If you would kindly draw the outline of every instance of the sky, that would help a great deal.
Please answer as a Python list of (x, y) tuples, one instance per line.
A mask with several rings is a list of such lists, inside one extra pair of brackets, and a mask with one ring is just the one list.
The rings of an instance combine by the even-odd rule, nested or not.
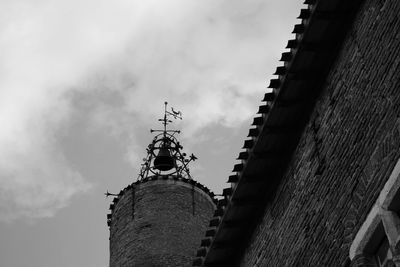
[(0, 266), (9, 267), (96, 267), (107, 267), (109, 258), (108, 243), (109, 232), (106, 223), (106, 216), (111, 199), (103, 195), (107, 190), (116, 193), (137, 179), (140, 164), (153, 137), (148, 130), (161, 127), (158, 119), (162, 117), (165, 102), (183, 113), (183, 120), (174, 121), (171, 127), (182, 131), (179, 138), (186, 152), (199, 158), (190, 165), (192, 177), (218, 194), (224, 188), (245, 138), (275, 69), (282, 64), (279, 60), (288, 40), (294, 38), (292, 31), (303, 4), (298, 0), (171, 0), (167, 1), (107, 0), (0, 0)]

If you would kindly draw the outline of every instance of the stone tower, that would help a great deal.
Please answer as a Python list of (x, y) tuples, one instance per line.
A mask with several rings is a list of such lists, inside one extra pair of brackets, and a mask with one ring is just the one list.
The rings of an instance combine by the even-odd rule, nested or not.
[(210, 219), (215, 208), (215, 201), (213, 193), (207, 188), (191, 178), (188, 167), (188, 163), (196, 159), (193, 154), (189, 157), (181, 151), (182, 147), (175, 137), (180, 131), (172, 130), (167, 130), (167, 126), (171, 121), (168, 117), (180, 118), (180, 113), (173, 110), (167, 112), (167, 102), (165, 108), (164, 118), (160, 120), (164, 125), (164, 130), (150, 130), (157, 134), (147, 149), (147, 156), (144, 161), (137, 181), (129, 185), (118, 194), (116, 194), (110, 207), (111, 213), (107, 215), (107, 222), (110, 228), (110, 267), (132, 266), (159, 267), (191, 266), (195, 253), (206, 230)]

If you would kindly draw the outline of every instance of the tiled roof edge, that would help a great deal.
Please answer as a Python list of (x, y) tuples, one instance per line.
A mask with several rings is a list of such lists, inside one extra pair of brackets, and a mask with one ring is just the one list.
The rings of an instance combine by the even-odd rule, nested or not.
[[(233, 260), (228, 253), (224, 254), (222, 261), (207, 262), (209, 253), (213, 250), (215, 239), (222, 226), (226, 219), (226, 213), (228, 209), (235, 208), (232, 205), (232, 199), (234, 199), (237, 186), (240, 184), (247, 167), (249, 160), (252, 160), (252, 154), (260, 136), (265, 130), (269, 115), (274, 109), (281, 90), (288, 78), (293, 63), (299, 55), (299, 47), (305, 48), (308, 44), (304, 43), (304, 37), (308, 32), (308, 27), (313, 19), (322, 19), (325, 14), (317, 9), (321, 1), (315, 0), (306, 0), (303, 4), (307, 4), (307, 8), (301, 9), (299, 17), (302, 23), (295, 25), (293, 32), (296, 34), (295, 39), (288, 41), (287, 48), (291, 51), (283, 52), (280, 61), (284, 62), (282, 66), (278, 66), (274, 74), (278, 77), (271, 79), (268, 88), (272, 88), (271, 92), (267, 92), (262, 101), (267, 103), (260, 106), (258, 112), (259, 116), (255, 117), (252, 124), (253, 126), (249, 131), (249, 139), (245, 140), (243, 149), (239, 154), (238, 159), (240, 163), (234, 165), (233, 172), (228, 181), (232, 185), (224, 190), (224, 198), (218, 202), (217, 209), (213, 217), (210, 221), (210, 225), (205, 237), (202, 241), (199, 249), (193, 262), (193, 266), (231, 266)], [(357, 9), (362, 0), (357, 0), (346, 6), (346, 0), (334, 0), (337, 4), (339, 8), (350, 6), (348, 11), (346, 9), (345, 15), (351, 15), (352, 17), (347, 19), (352, 19), (355, 10)], [(340, 13), (336, 14), (326, 14), (326, 20), (340, 18)], [(307, 105), (314, 106), (315, 101), (310, 101)], [(338, 36), (339, 42), (342, 37)], [(248, 223), (245, 227), (252, 224)]]

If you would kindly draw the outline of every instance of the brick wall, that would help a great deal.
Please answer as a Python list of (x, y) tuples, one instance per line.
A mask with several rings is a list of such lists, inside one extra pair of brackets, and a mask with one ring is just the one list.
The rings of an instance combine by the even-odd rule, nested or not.
[(349, 246), (389, 176), (400, 154), (400, 2), (396, 0), (367, 0), (362, 6), (331, 71), (289, 167), (279, 186), (273, 199), (266, 208), (264, 215), (254, 233), (242, 259), (240, 266), (345, 266), (348, 262)]
[(214, 210), (214, 204), (212, 198), (205, 192), (196, 186), (189, 183), (172, 179), (160, 179), (139, 183), (124, 191), (113, 211), (110, 227), (110, 267), (125, 266), (174, 266), (190, 266), (200, 241), (204, 234)]

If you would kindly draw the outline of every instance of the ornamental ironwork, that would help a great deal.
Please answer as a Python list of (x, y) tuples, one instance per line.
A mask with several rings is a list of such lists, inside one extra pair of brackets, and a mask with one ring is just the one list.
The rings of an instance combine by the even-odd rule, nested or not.
[(146, 149), (147, 155), (143, 160), (138, 178), (138, 180), (144, 179), (150, 175), (175, 175), (184, 178), (191, 179), (190, 171), (188, 165), (191, 161), (195, 161), (197, 158), (192, 154), (188, 156), (186, 153), (182, 152), (183, 147), (182, 146), (176, 137), (177, 134), (181, 134), (179, 130), (166, 129), (168, 125), (173, 122), (172, 119), (178, 119), (182, 120), (182, 113), (173, 109), (172, 106), (169, 112), (167, 108), (168, 103), (164, 103), (164, 117), (158, 120), (163, 124), (163, 129), (159, 130), (155, 130), (151, 129), (150, 132), (156, 134), (152, 142)]

